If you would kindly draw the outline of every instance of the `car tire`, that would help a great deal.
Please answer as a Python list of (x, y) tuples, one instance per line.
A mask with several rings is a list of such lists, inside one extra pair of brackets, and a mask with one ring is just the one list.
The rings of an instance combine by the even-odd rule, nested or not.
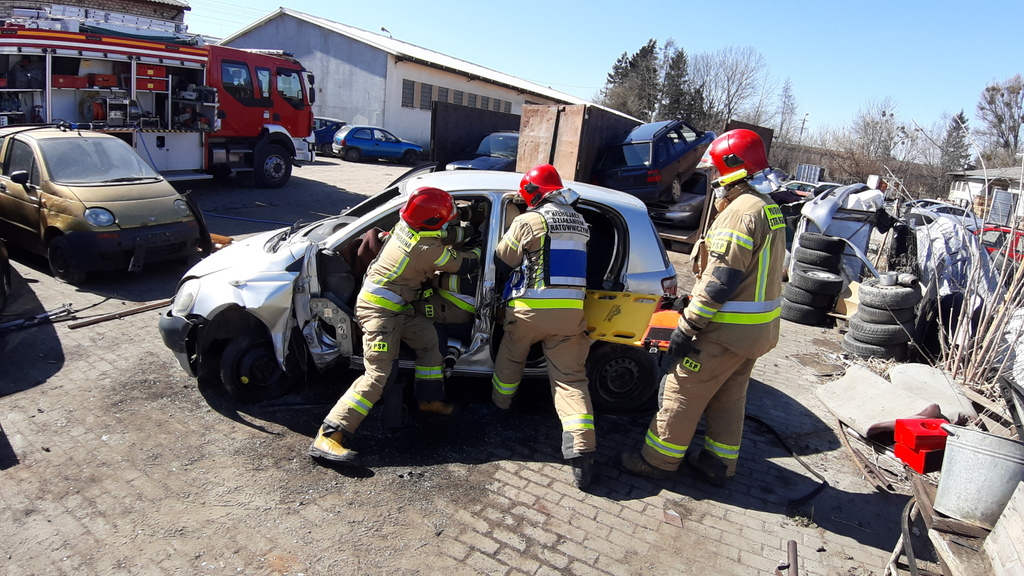
[(259, 188), (280, 188), (289, 180), (292, 169), (291, 159), (283, 147), (276, 144), (265, 144), (257, 148), (253, 171), (256, 184)]
[(883, 309), (893, 309), (912, 308), (920, 302), (922, 293), (917, 289), (900, 285), (888, 286), (882, 286), (878, 278), (869, 278), (860, 284), (858, 296), (860, 304)]
[(673, 179), (671, 184), (666, 191), (665, 195), (667, 201), (674, 205), (679, 202), (683, 191), (683, 183), (681, 175)]
[(318, 154), (325, 157), (329, 157), (333, 156), (333, 151), (332, 144), (328, 142), (329, 143), (324, 143), (319, 146)]
[(817, 308), (801, 304), (794, 303), (783, 298), (781, 305), (781, 317), (786, 320), (799, 324), (811, 326), (820, 326), (825, 324), (828, 317), (829, 309)]
[(220, 374), (222, 385), (231, 397), (243, 403), (254, 403), (278, 398), (290, 392), (295, 387), (295, 379), (282, 370), (276, 359), (272, 343), (267, 337), (246, 336), (231, 340), (224, 349), (220, 362)]
[(57, 236), (50, 241), (47, 248), (47, 257), (52, 275), (58, 280), (73, 285), (81, 285), (86, 281), (87, 273), (79, 268), (75, 262), (73, 252), (70, 248), (70, 244), (65, 236)]
[(805, 232), (798, 236), (798, 245), (809, 250), (814, 250), (831, 254), (841, 254), (845, 251), (846, 244), (844, 240), (840, 238), (828, 235), (817, 233)]
[(841, 262), (842, 257), (842, 253), (833, 253), (807, 248), (800, 244), (793, 251), (792, 257), (798, 262), (807, 265), (830, 270), (838, 268)]
[(913, 321), (899, 324), (879, 324), (867, 322), (855, 315), (849, 320), (849, 331), (858, 342), (882, 346), (903, 344), (911, 340), (911, 333), (914, 328)]
[(343, 157), (346, 161), (355, 163), (361, 161), (362, 155), (361, 150), (357, 148), (349, 148), (343, 151)]
[(637, 409), (653, 396), (658, 387), (658, 372), (655, 356), (639, 347), (598, 341), (591, 346), (586, 364), (586, 369), (594, 411), (600, 413), (620, 413)]
[(795, 267), (790, 277), (789, 282), (791, 285), (809, 292), (834, 296), (838, 295), (843, 290), (843, 278), (839, 275), (831, 271), (813, 268), (805, 268)]
[(847, 332), (842, 341), (841, 346), (843, 350), (853, 355), (868, 358), (872, 358), (902, 360), (906, 358), (907, 354), (907, 344), (900, 344), (883, 346), (870, 344), (859, 341), (853, 336), (851, 332)]
[(915, 318), (915, 311), (913, 308), (891, 309), (877, 308), (860, 303), (853, 317), (859, 318), (865, 322), (877, 324), (898, 324), (911, 321)]
[(826, 308), (830, 310), (835, 306), (836, 300), (836, 295), (822, 294), (808, 291), (787, 283), (783, 287), (783, 298), (793, 303), (800, 304), (816, 308)]
[(401, 159), (401, 163), (408, 165), (414, 165), (418, 163), (420, 155), (416, 151), (412, 150), (406, 150), (402, 155)]

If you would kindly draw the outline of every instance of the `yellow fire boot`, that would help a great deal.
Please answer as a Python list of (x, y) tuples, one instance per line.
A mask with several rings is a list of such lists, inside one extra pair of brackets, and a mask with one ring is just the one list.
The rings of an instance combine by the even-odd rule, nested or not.
[(441, 401), (418, 401), (418, 407), (420, 412), (432, 413), (444, 416), (452, 415), (456, 410), (454, 404)]
[(336, 463), (351, 465), (358, 465), (360, 460), (358, 453), (343, 446), (343, 431), (325, 422), (321, 427), (309, 450), (309, 455), (315, 459), (321, 459)]

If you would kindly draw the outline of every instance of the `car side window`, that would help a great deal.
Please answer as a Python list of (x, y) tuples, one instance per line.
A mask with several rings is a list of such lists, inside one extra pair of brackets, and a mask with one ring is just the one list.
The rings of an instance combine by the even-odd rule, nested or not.
[(367, 129), (360, 129), (351, 133), (351, 137), (354, 138), (369, 140), (373, 140), (373, 136), (371, 130)]
[(271, 70), (267, 68), (262, 68), (256, 67), (256, 75), (258, 90), (258, 98), (270, 98), (271, 85)]
[(225, 90), (233, 97), (237, 100), (249, 99), (254, 98), (252, 77), (247, 66), (243, 63), (228, 62), (226, 61), (222, 63), (222, 80)]
[(4, 173), (8, 175), (20, 170), (26, 171), (30, 176), (29, 182), (37, 187), (40, 183), (40, 177), (36, 164), (34, 151), (27, 143), (16, 139), (11, 144), (11, 148), (4, 162)]

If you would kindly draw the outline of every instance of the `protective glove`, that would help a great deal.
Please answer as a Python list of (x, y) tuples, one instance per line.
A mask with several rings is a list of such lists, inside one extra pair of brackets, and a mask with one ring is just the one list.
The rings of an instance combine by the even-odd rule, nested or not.
[(692, 349), (692, 337), (685, 334), (682, 330), (677, 327), (673, 331), (670, 337), (670, 341), (667, 350), (668, 354), (677, 358), (684, 358)]

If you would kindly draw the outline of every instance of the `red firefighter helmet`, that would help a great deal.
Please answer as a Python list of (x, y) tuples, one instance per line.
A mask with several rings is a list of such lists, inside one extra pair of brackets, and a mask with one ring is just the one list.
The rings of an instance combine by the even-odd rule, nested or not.
[(405, 205), (400, 211), (400, 216), (404, 222), (416, 231), (434, 231), (442, 229), (445, 224), (453, 220), (458, 214), (457, 209), (451, 196), (446, 191), (432, 187), (424, 187), (416, 190), (409, 197)]
[[(706, 155), (719, 174), (718, 181), (722, 184), (727, 184), (747, 177), (751, 177), (769, 167), (764, 145), (760, 136), (751, 130), (743, 129), (735, 129), (727, 132), (716, 138), (711, 144)], [(740, 171), (745, 171), (741, 176)]]
[(529, 207), (535, 207), (545, 195), (551, 192), (565, 188), (556, 169), (551, 164), (540, 164), (533, 168), (522, 177), (520, 184), (519, 193)]

